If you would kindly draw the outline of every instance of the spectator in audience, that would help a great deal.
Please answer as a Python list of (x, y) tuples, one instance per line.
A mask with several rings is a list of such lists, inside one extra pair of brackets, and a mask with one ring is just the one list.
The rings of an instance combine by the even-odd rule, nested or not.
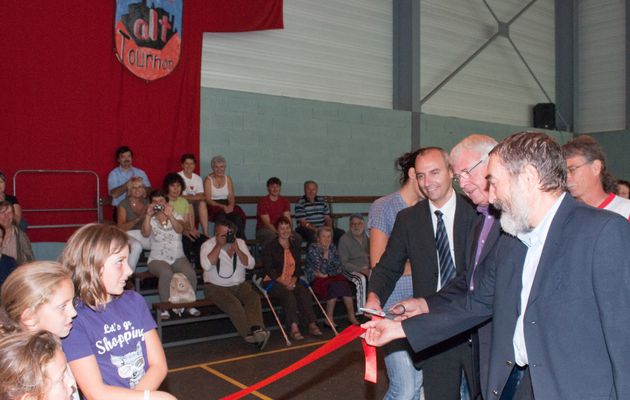
[(629, 182), (625, 180), (618, 180), (617, 183), (617, 195), (623, 198), (630, 199), (630, 182)]
[[(405, 153), (396, 160), (395, 165), (400, 174), (399, 179), (401, 186), (399, 190), (376, 200), (369, 208), (368, 224), (370, 243), (370, 267), (374, 268), (386, 249), (398, 212), (414, 205), (424, 198), (416, 180), (415, 161), (419, 150)], [(419, 400), (422, 388), (423, 380), (422, 370), (413, 367), (414, 360), (411, 349), (407, 342), (403, 340), (398, 340), (384, 348), (384, 358), (389, 384), (383, 400)], [(408, 259), (405, 263), (403, 275), (398, 280), (383, 309), (388, 310), (398, 302), (413, 296), (412, 285), (411, 266)]]
[(24, 264), (34, 260), (33, 252), (29, 238), (15, 223), (13, 206), (10, 202), (5, 200), (0, 202), (0, 224), (4, 229), (4, 233), (2, 241), (0, 244), (0, 253), (5, 254), (15, 259), (18, 265)]
[(203, 182), (200, 176), (194, 173), (196, 165), (196, 159), (194, 155), (186, 153), (180, 158), (182, 169), (179, 174), (183, 179), (185, 183), (182, 196), (192, 205), (195, 216), (195, 227), (198, 220), (201, 225), (203, 234), (208, 236), (208, 209), (205, 196)]
[[(186, 275), (193, 289), (196, 290), (197, 280), (195, 271), (185, 256), (182, 243), (182, 233), (185, 228), (185, 222), (182, 215), (173, 210), (173, 206), (166, 201), (167, 197), (162, 191), (156, 190), (149, 195), (149, 204), (141, 229), (143, 236), (151, 238), (151, 248), (148, 261), (148, 266), (150, 273), (158, 277), (158, 290), (160, 301), (167, 302), (170, 294), (170, 282), (174, 272), (180, 272)], [(194, 316), (200, 315), (199, 309), (191, 308), (187, 311)], [(170, 319), (168, 310), (162, 310), (161, 319)]]
[(592, 137), (585, 135), (580, 135), (562, 146), (562, 152), (567, 164), (567, 187), (574, 198), (594, 207), (605, 209), (615, 212), (630, 220), (630, 200), (621, 197), (614, 194), (616, 187), (616, 180), (607, 169), (605, 154), (601, 146)]
[[(15, 259), (7, 255), (0, 253), (0, 288), (9, 275), (17, 268), (17, 264)], [(5, 232), (4, 227), (0, 226), (0, 242), (1, 244), (4, 237)]]
[(342, 297), (345, 306), (347, 311), (349, 321), (353, 324), (358, 324), (355, 314), (352, 296), (352, 291), (349, 282), (342, 274), (341, 263), (336, 247), (332, 242), (333, 229), (327, 226), (323, 226), (317, 229), (316, 236), (317, 241), (309, 245), (307, 254), (305, 271), (307, 279), (312, 285), (314, 291), (320, 300), (326, 301), (326, 313), (330, 320), (333, 321), (335, 305), (338, 297)]
[[(280, 218), (285, 217), (291, 223), (290, 205), (289, 201), (280, 194), (282, 184), (279, 178), (272, 177), (267, 180), (267, 187), (268, 195), (262, 198), (257, 205), (257, 216), (256, 239), (264, 245), (278, 236), (277, 223)], [(303, 240), (295, 231), (292, 238), (299, 243)]]
[(323, 226), (327, 226), (334, 230), (334, 243), (337, 244), (340, 238), (345, 232), (337, 228), (333, 228), (333, 221), (331, 215), (329, 204), (325, 201), (323, 197), (317, 196), (318, 186), (316, 182), (309, 180), (304, 183), (304, 194), (294, 206), (294, 212), (298, 225), (295, 232), (299, 233), (309, 244), (315, 240), (317, 229)]
[(240, 335), (249, 343), (255, 343), (261, 351), (266, 345), (271, 333), (264, 328), (260, 298), (258, 294), (246, 280), (246, 270), (252, 270), (256, 262), (250, 253), (244, 240), (236, 237), (236, 226), (223, 218), (215, 223), (215, 236), (206, 241), (201, 248), (200, 260), (203, 269), (204, 291), (206, 298), (210, 299), (217, 307), (227, 314)]
[(122, 146), (116, 149), (116, 161), (119, 165), (110, 172), (108, 176), (108, 192), (112, 199), (112, 204), (114, 207), (114, 211), (113, 218), (116, 219), (117, 215), (116, 207), (124, 200), (127, 194), (127, 184), (130, 179), (135, 176), (141, 177), (147, 190), (152, 186), (146, 174), (143, 170), (133, 167), (132, 164), (133, 152), (128, 146)]
[(362, 308), (365, 302), (366, 294), (366, 279), (369, 275), (370, 270), (369, 255), (369, 240), (366, 234), (364, 220), (361, 214), (356, 213), (350, 216), (349, 221), (350, 231), (344, 234), (339, 241), (339, 254), (341, 259), (344, 275), (356, 286), (357, 309)]
[(141, 231), (142, 223), (145, 217), (147, 211), (148, 201), (146, 197), (146, 189), (142, 178), (138, 176), (134, 176), (127, 182), (127, 197), (121, 202), (117, 208), (117, 226), (122, 230), (126, 232), (129, 238), (130, 252), (128, 262), (133, 271), (135, 271), (139, 258), (143, 250), (150, 250), (150, 239), (142, 235)]
[(204, 234), (200, 234), (195, 223), (194, 213), (192, 207), (182, 195), (183, 190), (185, 183), (182, 177), (176, 173), (170, 173), (165, 176), (163, 184), (163, 190), (167, 195), (168, 202), (173, 208), (175, 212), (183, 217), (184, 227), (182, 234), (183, 249), (186, 256), (193, 265), (199, 265), (199, 253), (201, 245), (209, 238)]
[(7, 201), (13, 205), (14, 213), (14, 218), (15, 224), (19, 226), (25, 232), (27, 226), (26, 221), (22, 219), (22, 209), (18, 201), (17, 197), (10, 195), (6, 193), (6, 185), (7, 179), (3, 172), (0, 171), (0, 201)]
[[(70, 333), (62, 342), (64, 352), (84, 398), (89, 399), (175, 399), (171, 395), (157, 390), (168, 372), (166, 358), (152, 316), (143, 297), (135, 291), (124, 291), (125, 283), (132, 272), (127, 262), (129, 252), (127, 235), (116, 226), (102, 224), (88, 224), (78, 229), (69, 239), (61, 256), (61, 264), (71, 272), (77, 298), (75, 303), (77, 315), (73, 321)], [(161, 205), (168, 206), (162, 196)]]
[(275, 240), (268, 241), (263, 248), (263, 263), (265, 274), (273, 281), (268, 293), (274, 298), (279, 300), (284, 310), (286, 326), (293, 340), (304, 340), (299, 328), (299, 315), (308, 325), (309, 333), (314, 336), (322, 336), (322, 333), (316, 323), (316, 318), (312, 308), (312, 300), (307, 287), (297, 282), (302, 272), (301, 243), (293, 235), (290, 218), (282, 214), (277, 220), (275, 228), (277, 232), (277, 236)]
[(41, 331), (36, 333), (23, 332), (6, 335), (0, 338), (0, 386), (0, 398), (4, 400), (24, 400), (35, 399), (58, 400), (70, 400), (76, 390), (67, 367), (66, 358), (63, 352), (58, 338), (49, 332)]
[(242, 209), (235, 204), (235, 196), (233, 184), (231, 177), (225, 174), (226, 166), (226, 159), (222, 156), (218, 155), (211, 158), (211, 167), (213, 172), (206, 177), (204, 183), (204, 189), (206, 201), (208, 205), (208, 212), (209, 220), (215, 222), (219, 219), (226, 218), (234, 223), (237, 227), (238, 237), (245, 240), (245, 229), (246, 217)]

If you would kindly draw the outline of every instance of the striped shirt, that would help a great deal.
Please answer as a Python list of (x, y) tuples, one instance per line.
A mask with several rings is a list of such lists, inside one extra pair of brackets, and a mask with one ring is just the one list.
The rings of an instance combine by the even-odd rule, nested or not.
[(328, 204), (322, 197), (316, 196), (313, 202), (308, 201), (303, 195), (295, 205), (294, 212), (296, 220), (305, 219), (309, 223), (316, 227), (320, 227), (324, 225), (325, 221), (325, 216), (330, 215), (330, 209)]

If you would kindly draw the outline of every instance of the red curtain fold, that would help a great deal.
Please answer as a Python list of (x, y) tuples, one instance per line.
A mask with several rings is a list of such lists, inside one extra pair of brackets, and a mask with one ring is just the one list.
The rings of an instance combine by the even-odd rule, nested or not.
[[(154, 186), (159, 186), (165, 173), (179, 169), (179, 156), (186, 152), (199, 153), (200, 85), (201, 52), (203, 32), (232, 32), (283, 28), (282, 0), (185, 0), (183, 5), (182, 54), (178, 65), (170, 76), (148, 83), (138, 78), (116, 60), (113, 33), (115, 1), (68, 0), (61, 2), (46, 0), (27, 0), (2, 4), (2, 36), (0, 40), (2, 80), (0, 87), (0, 130), (3, 146), (0, 168), (9, 179), (7, 192), (12, 193), (12, 176), (17, 169), (75, 169), (95, 171), (101, 179), (101, 194), (105, 196), (107, 173), (116, 166), (113, 153), (119, 145), (129, 145), (134, 151), (134, 165), (145, 170)], [(54, 205), (93, 205), (94, 188), (82, 178), (55, 175), (47, 177), (19, 177), (17, 195), (24, 208), (42, 208)], [(28, 233), (36, 240), (64, 240), (68, 233), (34, 230)], [(30, 222), (39, 224), (69, 218), (59, 216), (24, 214)], [(78, 217), (83, 223), (94, 219), (91, 214)]]

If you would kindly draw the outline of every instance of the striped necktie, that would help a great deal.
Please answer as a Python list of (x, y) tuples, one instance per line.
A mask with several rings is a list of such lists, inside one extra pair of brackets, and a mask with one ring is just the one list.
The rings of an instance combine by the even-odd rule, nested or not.
[(443, 213), (436, 209), (435, 214), (437, 218), (436, 243), (439, 259), (440, 273), (441, 287), (443, 287), (447, 284), (449, 280), (456, 276), (455, 268), (451, 254), (450, 249), (447, 231), (443, 219)]

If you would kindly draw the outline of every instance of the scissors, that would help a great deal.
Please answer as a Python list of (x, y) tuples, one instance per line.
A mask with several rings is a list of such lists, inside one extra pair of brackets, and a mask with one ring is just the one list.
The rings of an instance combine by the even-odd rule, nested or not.
[(362, 313), (370, 314), (390, 319), (395, 319), (393, 318), (403, 315), (406, 311), (406, 307), (402, 304), (398, 303), (391, 308), (386, 312), (373, 309), (369, 308), (359, 308), (359, 311), (364, 312)]

